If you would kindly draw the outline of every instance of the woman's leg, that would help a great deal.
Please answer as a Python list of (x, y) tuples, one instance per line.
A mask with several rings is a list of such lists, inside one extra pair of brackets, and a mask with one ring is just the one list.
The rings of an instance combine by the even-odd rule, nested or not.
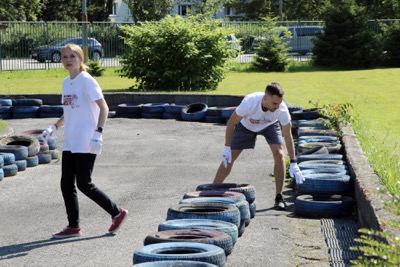
[(66, 209), (69, 224), (68, 226), (72, 228), (79, 228), (79, 206), (77, 193), (75, 185), (75, 171), (76, 167), (75, 164), (76, 160), (75, 159), (75, 155), (68, 151), (62, 151), (62, 171), (61, 180), (60, 185), (61, 183), (61, 189)]

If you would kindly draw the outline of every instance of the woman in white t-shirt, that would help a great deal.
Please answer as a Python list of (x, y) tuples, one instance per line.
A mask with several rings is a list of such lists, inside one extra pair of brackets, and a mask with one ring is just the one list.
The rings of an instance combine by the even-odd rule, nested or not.
[(42, 138), (47, 141), (53, 132), (64, 125), (64, 139), (62, 157), (61, 189), (66, 209), (69, 224), (61, 231), (52, 235), (53, 238), (66, 238), (80, 236), (82, 234), (79, 223), (79, 206), (76, 187), (84, 194), (96, 203), (112, 216), (112, 224), (108, 230), (111, 233), (115, 233), (120, 227), (128, 214), (127, 210), (118, 208), (116, 204), (103, 192), (93, 184), (91, 176), (96, 158), (101, 152), (102, 146), (102, 132), (107, 119), (109, 109), (103, 95), (100, 87), (96, 80), (86, 71), (86, 67), (83, 63), (83, 51), (78, 45), (72, 44), (68, 44), (61, 48), (61, 56), (63, 65), (70, 75), (64, 79), (62, 86), (62, 95), (63, 115), (52, 125), (42, 133)]
[(220, 165), (214, 179), (213, 184), (222, 184), (229, 174), (235, 161), (239, 156), (243, 149), (254, 149), (257, 135), (264, 136), (271, 150), (275, 162), (274, 167), (274, 173), (276, 184), (275, 209), (286, 210), (287, 206), (282, 195), (285, 173), (285, 160), (283, 146), (284, 144), (282, 136), (283, 135), (288, 153), (290, 158), (290, 173), (291, 177), (295, 177), (297, 183), (302, 183), (304, 178), (296, 162), (294, 144), (291, 129), (291, 118), (287, 106), (283, 101), (284, 89), (279, 83), (272, 83), (267, 85), (265, 92), (258, 92), (247, 95), (233, 113), (227, 123), (225, 135), (225, 145), (222, 163)]

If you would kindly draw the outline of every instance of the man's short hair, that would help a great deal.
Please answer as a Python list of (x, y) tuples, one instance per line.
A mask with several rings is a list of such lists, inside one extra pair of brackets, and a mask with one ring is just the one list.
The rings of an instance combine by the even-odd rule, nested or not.
[(284, 93), (284, 89), (280, 84), (276, 82), (273, 82), (267, 85), (265, 90), (265, 94), (272, 95), (270, 96), (276, 95), (280, 97), (283, 97)]

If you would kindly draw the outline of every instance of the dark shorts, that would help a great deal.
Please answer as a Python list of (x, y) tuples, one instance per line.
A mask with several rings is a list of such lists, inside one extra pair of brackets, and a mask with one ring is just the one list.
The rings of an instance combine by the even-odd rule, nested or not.
[(240, 123), (236, 125), (233, 136), (231, 142), (231, 150), (254, 149), (257, 135), (263, 135), (266, 140), (268, 144), (279, 144), (284, 145), (283, 141), (281, 128), (279, 122), (275, 122), (275, 123), (265, 128), (259, 132), (255, 132), (251, 131), (246, 128)]

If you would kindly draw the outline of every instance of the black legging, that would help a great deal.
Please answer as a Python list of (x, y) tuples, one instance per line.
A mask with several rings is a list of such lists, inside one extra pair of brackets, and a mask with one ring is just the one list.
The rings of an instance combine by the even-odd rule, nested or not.
[(62, 164), (61, 187), (62, 194), (63, 196), (69, 223), (69, 227), (75, 228), (79, 228), (79, 206), (77, 192), (75, 184), (75, 180), (79, 190), (105, 210), (113, 217), (117, 216), (120, 211), (116, 204), (103, 192), (92, 183), (91, 176), (93, 169), (96, 156), (95, 154), (85, 153), (72, 153), (69, 151), (63, 151), (62, 156)]

